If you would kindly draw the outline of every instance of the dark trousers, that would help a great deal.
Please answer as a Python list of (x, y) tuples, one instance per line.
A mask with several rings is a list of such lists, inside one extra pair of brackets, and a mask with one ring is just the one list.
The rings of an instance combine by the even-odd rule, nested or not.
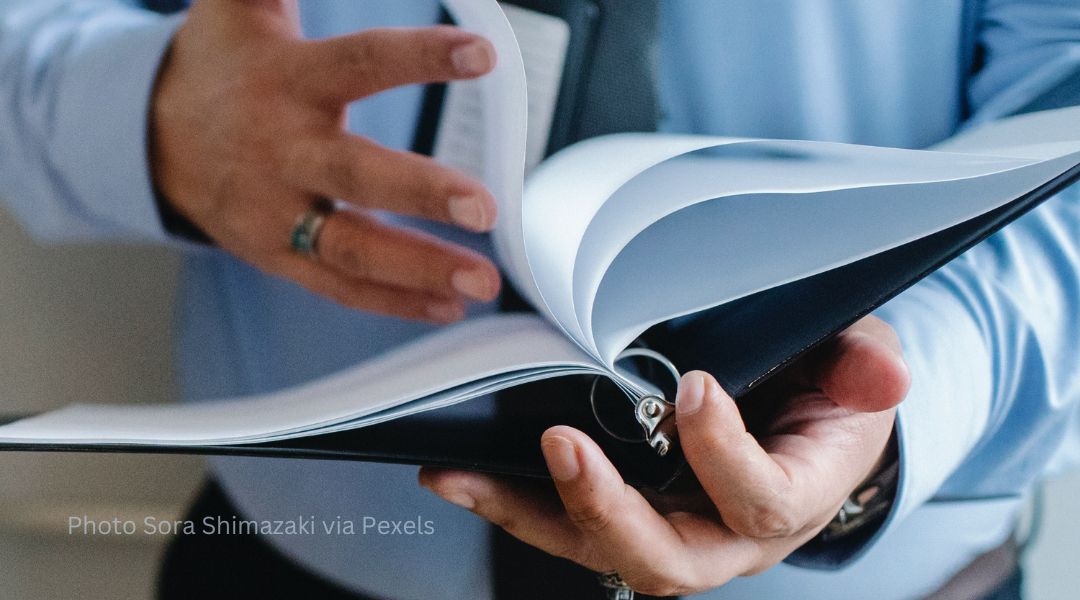
[[(158, 598), (162, 600), (271, 599), (370, 600), (322, 579), (292, 562), (256, 535), (176, 535), (167, 549), (158, 578)], [(239, 515), (216, 482), (209, 482), (190, 508), (186, 519), (199, 523), (207, 516), (228, 518)]]
[[(307, 571), (279, 553), (256, 535), (195, 535), (177, 535), (167, 549), (158, 579), (158, 598), (162, 600), (186, 600), (191, 598), (218, 600), (319, 598), (325, 600), (376, 600), (346, 590)], [(216, 483), (209, 482), (184, 518), (200, 523), (205, 516), (242, 518)], [(1021, 600), (1022, 572), (1018, 567), (1001, 586), (981, 600)], [(604, 594), (591, 577), (581, 579), (579, 600), (601, 600)], [(574, 596), (543, 594), (543, 577), (531, 582), (534, 594), (520, 597), (515, 589), (512, 600), (524, 597), (548, 597), (560, 600), (577, 600)], [(526, 560), (545, 560), (545, 555), (531, 557)], [(508, 588), (496, 585), (499, 590)]]

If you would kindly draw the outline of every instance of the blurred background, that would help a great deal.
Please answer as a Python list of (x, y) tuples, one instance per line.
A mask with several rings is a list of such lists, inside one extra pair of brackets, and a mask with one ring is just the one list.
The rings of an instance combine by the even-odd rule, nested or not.
[[(0, 212), (0, 414), (38, 411), (74, 402), (168, 402), (174, 397), (170, 331), (177, 257), (160, 248), (94, 245), (45, 247), (34, 245), (7, 214)], [(32, 600), (57, 598), (152, 599), (157, 563), (168, 538), (163, 536), (98, 536), (68, 535), (68, 516), (76, 515), (98, 520), (131, 519), (141, 524), (147, 514), (163, 520), (179, 518), (202, 479), (202, 462), (192, 457), (158, 456), (0, 453), (0, 575), (6, 597)], [(1080, 545), (1080, 472), (1047, 483), (1041, 532), (1027, 556), (1027, 597), (1031, 600), (1076, 599), (1080, 581), (1076, 560)]]

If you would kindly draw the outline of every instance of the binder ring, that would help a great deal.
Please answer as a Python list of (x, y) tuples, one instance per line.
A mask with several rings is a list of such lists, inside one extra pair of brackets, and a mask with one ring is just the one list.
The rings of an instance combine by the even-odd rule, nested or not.
[[(645, 347), (633, 347), (623, 351), (615, 358), (615, 363), (631, 358), (644, 358), (651, 359), (659, 363), (670, 373), (677, 385), (681, 378), (681, 375), (673, 363), (660, 353)], [(649, 440), (649, 435), (644, 431), (641, 438), (634, 438), (622, 435), (612, 430), (599, 415), (596, 405), (596, 392), (601, 376), (595, 376), (590, 387), (589, 400), (592, 412), (596, 421), (603, 431), (617, 440), (629, 443), (638, 443)], [(629, 392), (623, 388), (623, 391), (634, 406), (639, 401), (629, 396)], [(656, 396), (666, 403), (673, 404), (673, 402), (669, 402), (661, 396)]]

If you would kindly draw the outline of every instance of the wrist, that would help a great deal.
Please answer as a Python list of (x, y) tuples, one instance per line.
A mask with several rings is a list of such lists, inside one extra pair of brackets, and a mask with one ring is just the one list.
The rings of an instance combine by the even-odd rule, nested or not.
[(894, 431), (870, 474), (856, 487), (844, 502), (837, 514), (817, 536), (818, 540), (825, 543), (833, 542), (859, 534), (861, 531), (875, 529), (884, 521), (895, 500), (899, 476), (899, 458), (896, 437)]
[(165, 124), (170, 121), (174, 95), (173, 57), (177, 33), (170, 47), (164, 52), (152, 92), (147, 133), (147, 150), (154, 200), (163, 229), (170, 235), (198, 243), (211, 243), (211, 239), (184, 211), (175, 200), (184, 196), (177, 181), (173, 144)]

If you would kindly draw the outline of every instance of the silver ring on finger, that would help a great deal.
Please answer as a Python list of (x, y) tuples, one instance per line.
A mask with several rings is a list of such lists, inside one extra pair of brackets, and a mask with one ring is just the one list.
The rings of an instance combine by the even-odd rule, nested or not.
[(290, 235), (290, 246), (297, 253), (311, 257), (317, 256), (318, 248), (318, 240), (326, 221), (336, 210), (334, 202), (328, 199), (322, 198), (313, 203), (310, 209), (301, 214), (297, 219)]

